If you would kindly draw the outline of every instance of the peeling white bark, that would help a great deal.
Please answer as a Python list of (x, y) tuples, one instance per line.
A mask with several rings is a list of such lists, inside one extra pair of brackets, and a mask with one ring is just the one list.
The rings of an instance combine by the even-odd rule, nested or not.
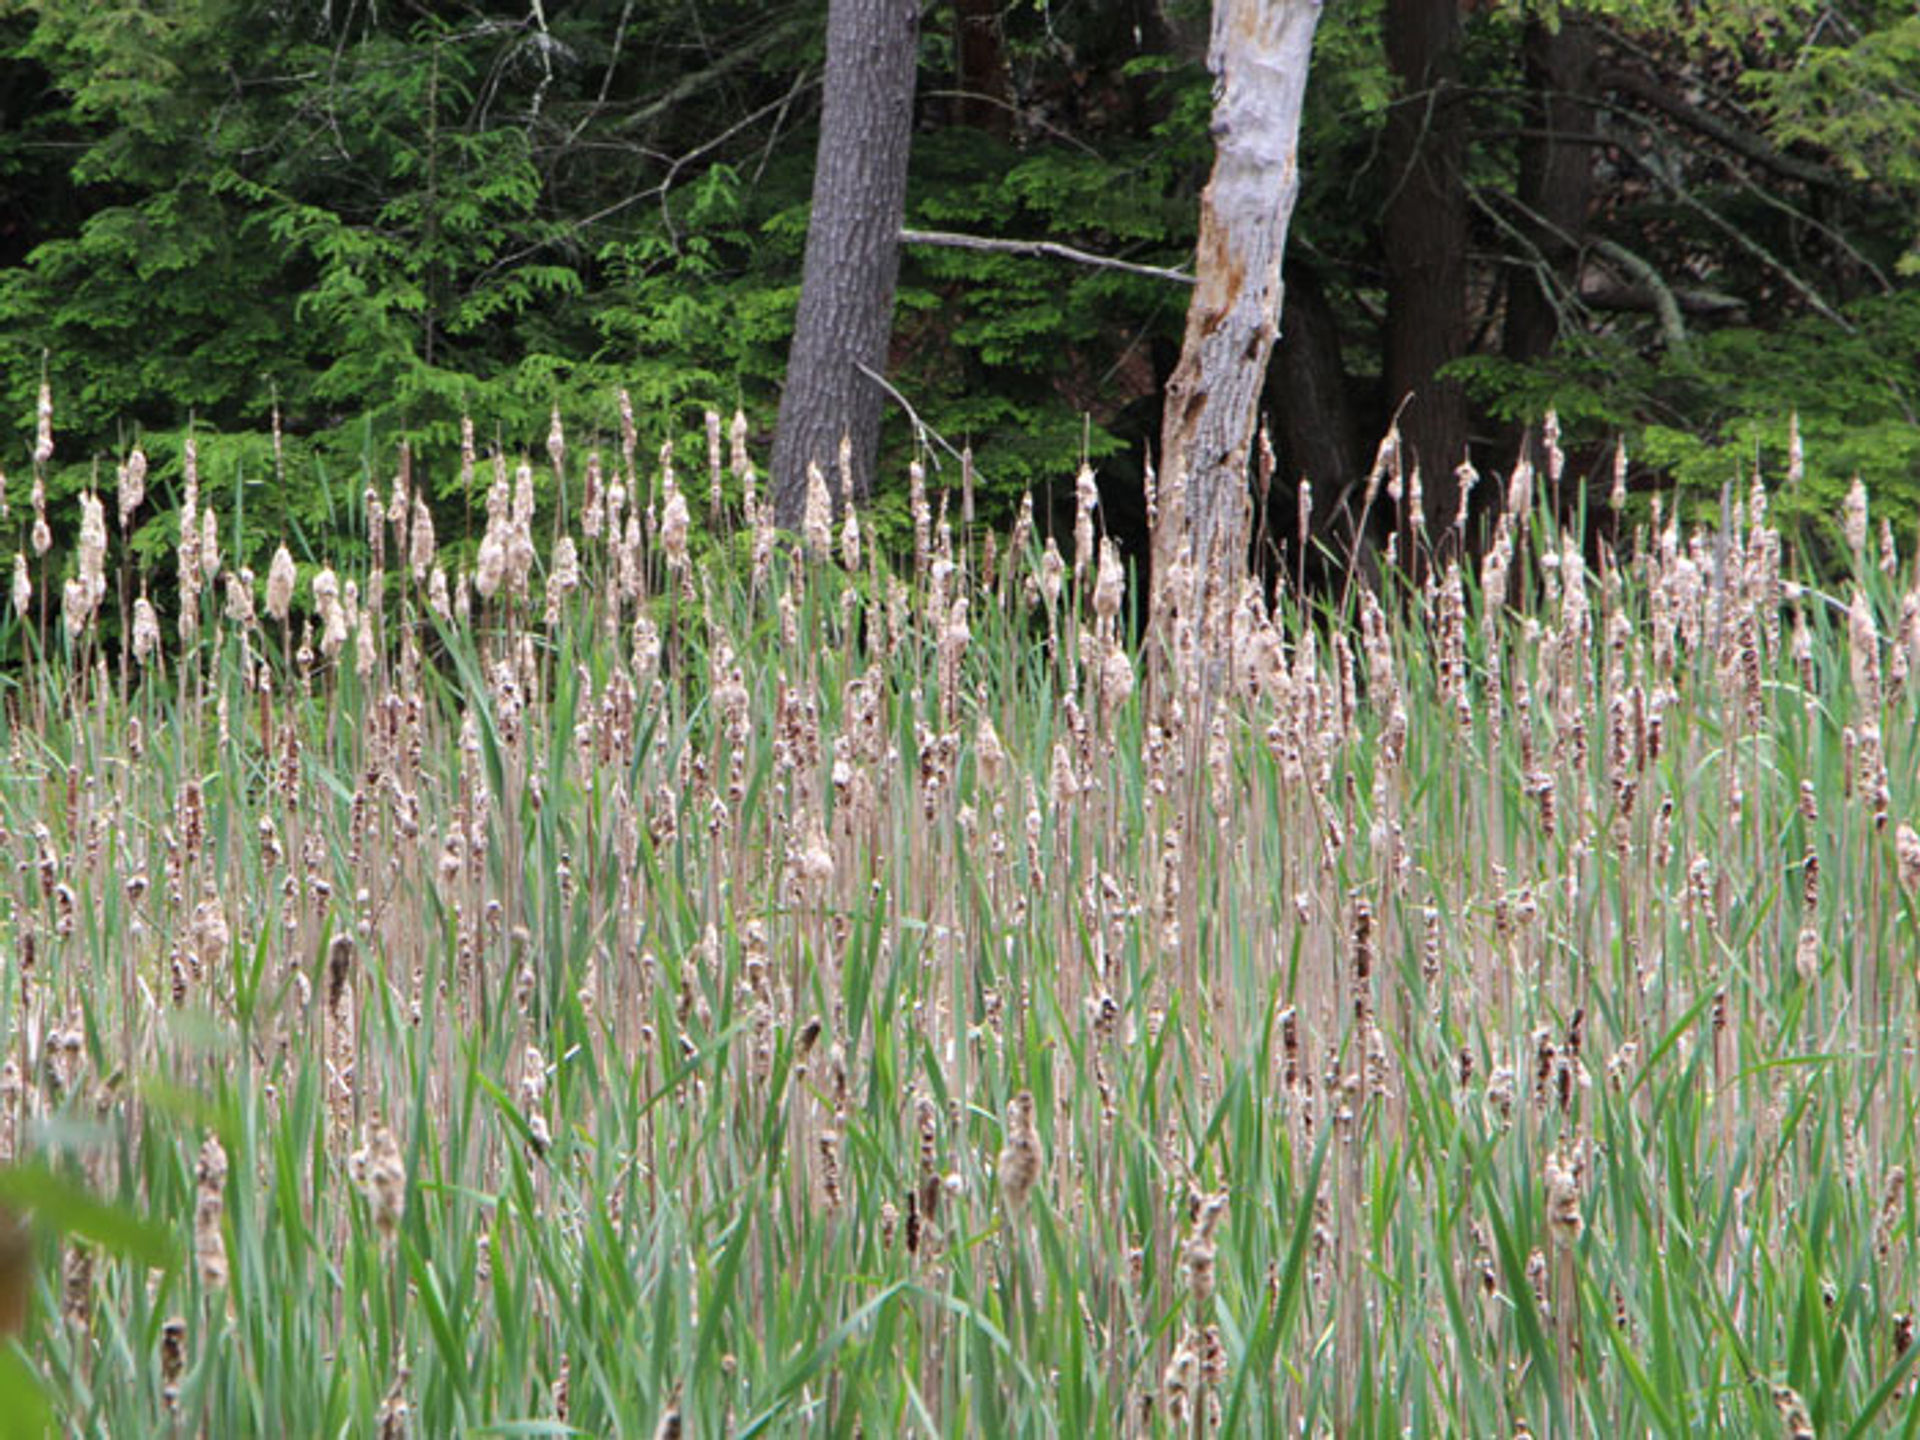
[[(1208, 64), (1216, 77), (1214, 168), (1201, 201), (1195, 292), (1190, 304), (1182, 353), (1168, 388), (1163, 416), (1158, 510), (1153, 533), (1153, 614), (1163, 624), (1170, 608), (1192, 613), (1210, 574), (1235, 584), (1244, 568), (1248, 538), (1247, 470), (1262, 383), (1276, 336), (1282, 296), (1281, 262), (1289, 220), (1299, 189), (1297, 142), (1312, 42), (1321, 9), (1320, 0), (1215, 0)], [(1177, 557), (1190, 560), (1193, 587), (1185, 596), (1165, 593)]]

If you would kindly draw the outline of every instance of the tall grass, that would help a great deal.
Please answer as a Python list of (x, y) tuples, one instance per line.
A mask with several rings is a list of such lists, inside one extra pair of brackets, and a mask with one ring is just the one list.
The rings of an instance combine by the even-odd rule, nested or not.
[(472, 572), (445, 575), (406, 482), (365, 498), (360, 568), (226, 583), (204, 547), (181, 558), (198, 628), (135, 657), (30, 603), (13, 621), (0, 827), (5, 946), (0, 1196), (41, 1217), (16, 1272), (32, 1297), (0, 1398), (73, 1434), (1109, 1435), (1911, 1434), (1920, 893), (1916, 572), (1859, 533), (1852, 575), (1829, 592), (1786, 579), (1758, 486), (1715, 532), (1685, 533), (1656, 514), (1624, 554), (1560, 528), (1521, 483), (1486, 564), (1332, 610), (1215, 587), (1140, 656), (1111, 549), (958, 533), (915, 474), (916, 554), (898, 570), (818, 513), (805, 551), (772, 540), (742, 452), (692, 505), (664, 464), (570, 456), (556, 421), (548, 508), (502, 463)]

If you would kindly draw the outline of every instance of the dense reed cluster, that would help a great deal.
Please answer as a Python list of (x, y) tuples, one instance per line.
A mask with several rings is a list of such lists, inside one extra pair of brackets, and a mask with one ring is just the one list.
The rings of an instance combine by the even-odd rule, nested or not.
[[(488, 518), (472, 563), (448, 570), (407, 459), (360, 504), (362, 565), (276, 555), (264, 580), (223, 565), (215, 508), (189, 461), (171, 617), (106, 541), (104, 498), (92, 497), (67, 580), (18, 557), (0, 820), (5, 967), (0, 1151), (37, 1182), (21, 1374), (65, 1430), (93, 1434), (1288, 1434), (1859, 1434), (1914, 1410), (1916, 1036), (1920, 1036), (1920, 580), (1855, 502), (1850, 576), (1825, 589), (1793, 579), (1758, 476), (1711, 529), (1609, 507), (1587, 534), (1564, 526), (1559, 461), (1515, 472), (1486, 558), (1327, 603), (1177, 572), (1162, 637), (1137, 648), (1125, 575), (1084, 483), (1069, 554), (1022, 517), (1010, 536), (970, 532), (917, 465), (909, 478), (914, 553), (890, 567), (819, 474), (802, 537), (772, 533), (740, 424), (709, 418), (703, 504), (666, 450), (646, 461), (629, 411), (615, 453), (576, 455), (556, 416), (543, 465), (464, 454)], [(120, 474), (121, 531), (145, 503), (137, 451)], [(1389, 443), (1374, 483), (1416, 517)], [(126, 644), (101, 634), (117, 593)]]

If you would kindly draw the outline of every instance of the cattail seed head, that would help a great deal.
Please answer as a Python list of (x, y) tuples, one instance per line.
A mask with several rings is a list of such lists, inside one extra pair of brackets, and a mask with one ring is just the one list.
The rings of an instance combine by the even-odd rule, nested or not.
[(366, 1199), (377, 1229), (385, 1237), (392, 1237), (404, 1216), (406, 1200), (406, 1171), (399, 1145), (391, 1129), (376, 1116), (369, 1129), (364, 1145), (349, 1158), (349, 1173)]
[(1561, 1243), (1569, 1246), (1578, 1240), (1584, 1231), (1584, 1220), (1581, 1212), (1575, 1168), (1555, 1154), (1548, 1157), (1546, 1165), (1547, 1216), (1550, 1229)]
[(1920, 835), (1911, 824), (1903, 822), (1897, 826), (1895, 843), (1898, 872), (1901, 886), (1910, 893), (1920, 894)]
[(224, 1186), (228, 1172), (227, 1156), (217, 1137), (209, 1134), (201, 1149), (196, 1166), (196, 1199), (194, 1229), (194, 1252), (201, 1283), (208, 1288), (224, 1287), (227, 1282), (228, 1269), (223, 1232), (224, 1210)]
[(1857, 559), (1864, 559), (1869, 526), (1868, 496), (1862, 479), (1857, 475), (1852, 480), (1843, 505), (1843, 531), (1847, 544)]
[(1039, 1175), (1041, 1163), (1040, 1143), (1035, 1124), (1035, 1105), (1031, 1092), (1023, 1091), (1015, 1095), (1008, 1104), (1005, 1145), (999, 1156), (998, 1169), (1002, 1190), (1010, 1207), (1017, 1210), (1023, 1206)]

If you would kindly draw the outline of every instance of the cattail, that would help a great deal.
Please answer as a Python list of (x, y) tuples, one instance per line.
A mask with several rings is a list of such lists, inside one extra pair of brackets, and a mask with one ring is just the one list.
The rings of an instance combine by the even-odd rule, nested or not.
[(825, 1208), (830, 1212), (838, 1211), (843, 1201), (839, 1148), (842, 1137), (835, 1129), (824, 1129), (816, 1136), (816, 1146), (821, 1166), (820, 1174), (821, 1194)]
[(1547, 1219), (1551, 1231), (1562, 1244), (1570, 1246), (1578, 1240), (1584, 1231), (1584, 1220), (1581, 1212), (1575, 1167), (1564, 1163), (1557, 1154), (1550, 1154), (1546, 1161)]
[(1821, 945), (1817, 930), (1811, 925), (1806, 925), (1799, 932), (1795, 950), (1795, 970), (1803, 981), (1810, 984), (1819, 978), (1821, 967)]
[(1856, 585), (1849, 611), (1849, 657), (1853, 692), (1860, 712), (1870, 715), (1878, 712), (1881, 702), (1881, 676), (1878, 635), (1871, 605), (1864, 591)]
[(858, 571), (861, 562), (862, 537), (855, 507), (850, 504), (846, 507), (845, 518), (841, 533), (841, 556), (844, 566), (850, 571)]
[(1364, 1017), (1371, 1007), (1371, 977), (1374, 960), (1374, 914), (1371, 902), (1363, 894), (1356, 894), (1353, 899), (1350, 921), (1350, 949), (1352, 964), (1353, 1005), (1356, 1017)]
[(1007, 1110), (1005, 1145), (999, 1156), (997, 1169), (1003, 1193), (1010, 1207), (1017, 1210), (1023, 1206), (1040, 1173), (1041, 1161), (1040, 1143), (1035, 1123), (1035, 1105), (1031, 1092), (1023, 1091), (1012, 1097)]
[(89, 610), (96, 606), (105, 593), (104, 571), (108, 537), (103, 505), (98, 496), (86, 490), (80, 497), (81, 516), (77, 544), (79, 577), (88, 589), (87, 602)]
[(219, 572), (220, 558), (217, 517), (215, 511), (210, 507), (201, 514), (201, 527), (198, 554), (202, 578), (210, 582)]
[(1214, 1294), (1216, 1280), (1217, 1230), (1227, 1208), (1228, 1194), (1223, 1191), (1197, 1198), (1194, 1207), (1194, 1232), (1186, 1246), (1184, 1261), (1187, 1272), (1191, 1304), (1196, 1312), (1204, 1310)]
[(1511, 1120), (1516, 1096), (1516, 1074), (1510, 1067), (1502, 1066), (1496, 1068), (1489, 1076), (1486, 1089), (1486, 1097), (1489, 1107), (1500, 1121), (1505, 1122)]
[(384, 1396), (377, 1415), (379, 1440), (405, 1440), (410, 1432), (411, 1406), (404, 1393), (411, 1377), (409, 1368), (403, 1365), (399, 1368), (394, 1380)]
[(436, 551), (436, 542), (432, 516), (424, 495), (417, 495), (413, 503), (411, 531), (409, 539), (409, 564), (416, 583), (423, 583), (432, 568)]
[(63, 1261), (61, 1310), (64, 1319), (75, 1331), (85, 1334), (90, 1328), (92, 1309), (93, 1255), (91, 1247), (83, 1242), (75, 1242), (68, 1247)]
[(1920, 894), (1920, 835), (1911, 824), (1901, 822), (1896, 829), (1896, 854), (1901, 886), (1911, 893)]
[(345, 612), (341, 603), (339, 581), (334, 571), (330, 567), (322, 569), (313, 579), (312, 590), (315, 604), (322, 626), (321, 653), (329, 657), (335, 656), (344, 645), (348, 635)]
[(1103, 621), (1112, 621), (1117, 616), (1122, 604), (1124, 587), (1124, 573), (1117, 547), (1111, 538), (1103, 538), (1100, 543), (1099, 560), (1093, 596), (1093, 607), (1096, 615)]
[(539, 1047), (528, 1045), (524, 1051), (519, 1089), (521, 1106), (530, 1113), (544, 1106), (547, 1090), (546, 1062)]
[(148, 461), (143, 449), (136, 446), (124, 463), (117, 467), (116, 499), (118, 516), (123, 532), (129, 528), (132, 517), (144, 501)]
[(253, 571), (244, 567), (239, 572), (227, 572), (225, 579), (225, 615), (229, 621), (244, 629), (249, 628), (255, 623), (253, 603)]
[(196, 1169), (196, 1202), (194, 1226), (194, 1248), (198, 1272), (203, 1286), (210, 1288), (223, 1287), (228, 1281), (228, 1268), (223, 1233), (224, 1207), (223, 1191), (228, 1172), (227, 1156), (217, 1137), (209, 1134), (200, 1151)]
[(723, 503), (722, 478), (722, 418), (716, 410), (706, 409), (703, 417), (708, 450), (709, 496), (710, 511), (717, 521), (720, 516)]
[(30, 612), (33, 588), (26, 557), (23, 552), (17, 552), (15, 557), (12, 587), (12, 600), (17, 614), (24, 618)]
[(1076, 476), (1075, 531), (1075, 576), (1084, 575), (1095, 564), (1093, 513), (1098, 504), (1098, 489), (1093, 470), (1083, 462)]
[(190, 929), (192, 949), (197, 966), (202, 972), (212, 973), (228, 954), (231, 938), (222, 903), (216, 894), (209, 893), (193, 910)]
[(286, 546), (282, 544), (276, 550), (269, 567), (265, 604), (268, 615), (276, 622), (284, 623), (289, 615), (295, 586), (296, 574), (294, 562)]
[(37, 467), (46, 465), (51, 458), (54, 451), (52, 428), (53, 413), (50, 384), (44, 377), (38, 391), (36, 443), (32, 458)]
[(349, 1174), (367, 1201), (376, 1226), (382, 1236), (391, 1238), (404, 1216), (406, 1199), (406, 1175), (404, 1161), (396, 1138), (390, 1128), (376, 1117), (369, 1129), (364, 1145), (349, 1157)]
[(732, 476), (743, 487), (743, 509), (751, 518), (755, 505), (755, 471), (747, 450), (748, 423), (743, 410), (737, 408), (729, 428), (729, 440), (730, 448), (729, 463)]
[(551, 567), (547, 579), (545, 621), (550, 627), (558, 624), (566, 599), (579, 588), (580, 580), (577, 550), (571, 536), (563, 535), (554, 544)]
[(810, 462), (807, 469), (805, 495), (802, 522), (802, 535), (810, 553), (817, 558), (824, 558), (832, 552), (832, 500), (824, 474), (817, 463)]
[(1101, 701), (1106, 712), (1110, 714), (1124, 705), (1133, 692), (1135, 677), (1130, 659), (1124, 649), (1116, 645), (1109, 648), (1102, 661), (1099, 674)]
[(1869, 527), (1868, 496), (1861, 478), (1856, 474), (1852, 481), (1843, 505), (1843, 531), (1847, 544), (1857, 560), (1864, 560)]
[(1168, 1417), (1177, 1428), (1184, 1428), (1191, 1420), (1199, 1383), (1199, 1360), (1191, 1332), (1185, 1332), (1173, 1352), (1163, 1373), (1161, 1387)]
[(186, 1321), (182, 1317), (172, 1316), (164, 1322), (161, 1329), (160, 1362), (163, 1404), (170, 1413), (178, 1409), (178, 1385), (185, 1368)]
[(63, 627), (68, 635), (77, 641), (91, 623), (92, 611), (89, 588), (83, 579), (75, 577), (64, 582), (61, 612)]
[(1772, 1389), (1772, 1399), (1780, 1419), (1783, 1431), (1792, 1440), (1815, 1440), (1816, 1433), (1805, 1403), (1794, 1389), (1784, 1384), (1775, 1384)]

